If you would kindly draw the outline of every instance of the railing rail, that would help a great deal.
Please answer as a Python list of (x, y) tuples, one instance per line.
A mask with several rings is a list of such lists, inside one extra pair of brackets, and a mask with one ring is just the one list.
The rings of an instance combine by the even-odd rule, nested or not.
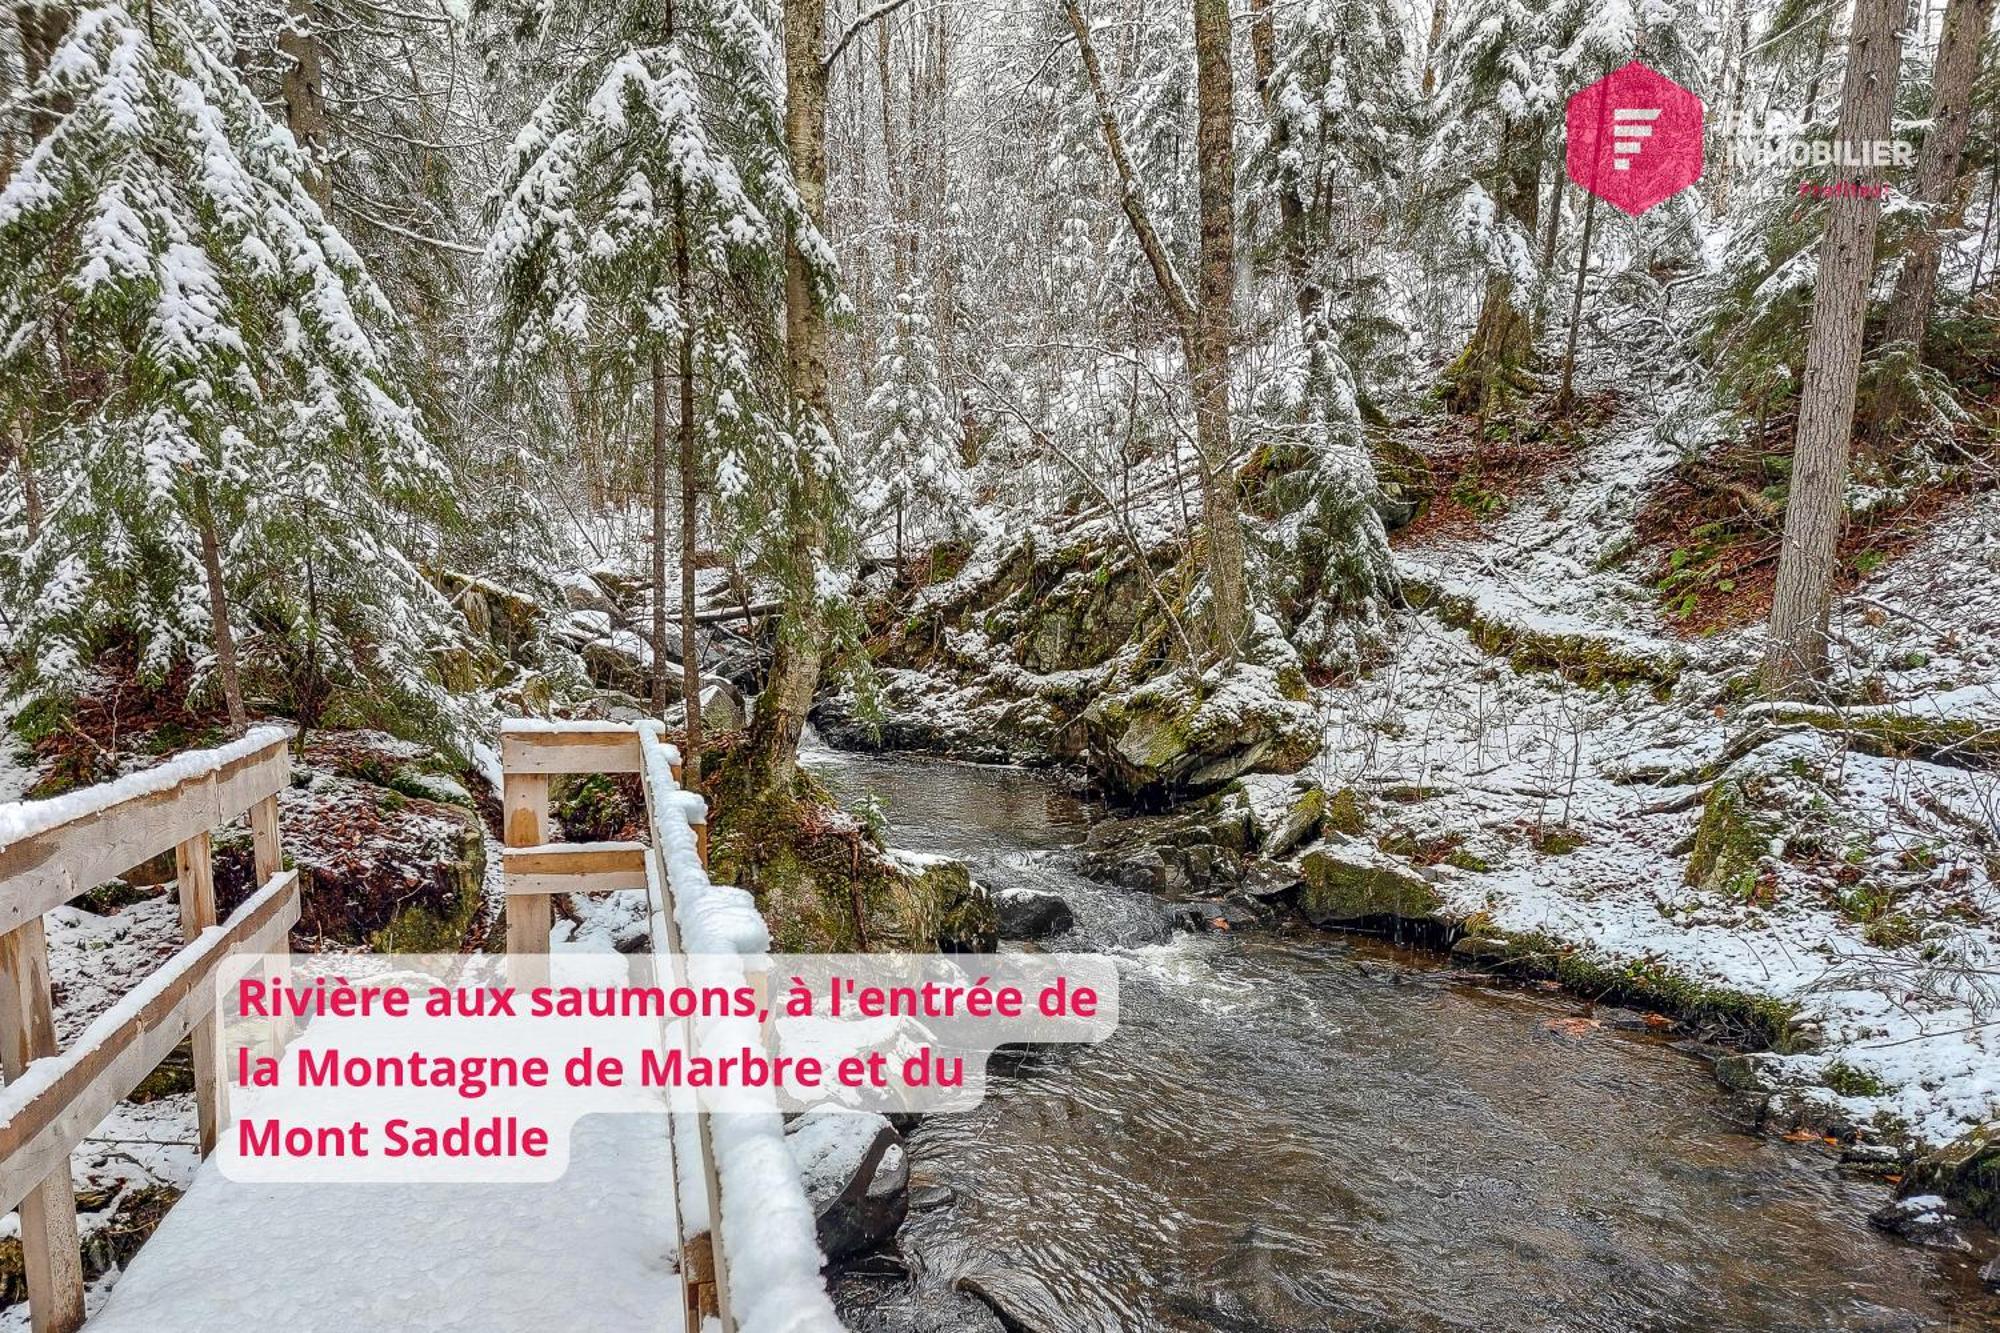
[[(219, 1072), (214, 996), (219, 975), (231, 954), (281, 952), (299, 912), (297, 875), (283, 870), (276, 795), (289, 781), (288, 732), (262, 727), (229, 746), (181, 755), (156, 769), (52, 800), (0, 806), (0, 1059), (7, 1083), (0, 1091), (0, 1207), (17, 1208), (34, 1333), (68, 1333), (82, 1324), (84, 1287), (70, 1160), (72, 1150), (184, 1039), (192, 1034), (201, 1153), (212, 1151), (227, 1112)], [(62, 1050), (56, 1037), (44, 915), (97, 885), (170, 850), (174, 852), (184, 946)], [(224, 922), (217, 923), (211, 832), (215, 827), (248, 813), (258, 890)]]
[[(705, 872), (708, 855), (707, 808), (700, 795), (680, 790), (680, 756), (657, 723), (613, 724), (511, 721), (502, 725), (504, 848), (509, 954), (540, 954), (548, 951), (554, 893), (646, 890), (654, 953), (669, 986), (687, 981), (689, 947), (706, 956), (742, 955), (746, 941), (757, 946), (736, 960), (747, 980), (769, 995), (763, 955), (769, 939), (746, 894), (709, 885)], [(794, 1172), (785, 1199), (754, 1195), (745, 1183), (729, 1189), (712, 1116), (701, 1112), (673, 1115), (671, 1133), (686, 1327), (692, 1331), (715, 1319), (724, 1333), (737, 1333), (743, 1302), (772, 1297), (785, 1306), (784, 1326), (802, 1333), (841, 1330), (819, 1277), (811, 1213)], [(547, 843), (548, 779), (554, 775), (638, 772), (645, 790), (651, 843)], [(724, 1236), (740, 1232), (770, 1242), (769, 1212), (789, 1206), (804, 1275), (813, 1290), (740, 1292), (732, 1285)], [(701, 1034), (692, 1019), (668, 1025), (662, 1038), (696, 1050)], [(751, 1133), (782, 1133), (776, 1113), (727, 1119), (758, 1123)], [(683, 934), (689, 897), (698, 896), (696, 938)], [(753, 1156), (790, 1160), (780, 1142)], [(735, 931), (710, 927), (719, 918), (735, 923)], [(732, 895), (718, 914), (715, 901)]]

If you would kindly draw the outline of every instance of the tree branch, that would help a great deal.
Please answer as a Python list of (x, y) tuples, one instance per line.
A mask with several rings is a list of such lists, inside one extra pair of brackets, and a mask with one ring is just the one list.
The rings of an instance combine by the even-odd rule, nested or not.
[(873, 8), (861, 14), (851, 22), (841, 37), (821, 63), (823, 69), (830, 70), (849, 44), (870, 25), (906, 6), (911, 0), (884, 0)]
[(1121, 205), (1166, 301), (1175, 317), (1192, 360), (1196, 323), (1196, 307), (1156, 230), (1144, 202), (1116, 120), (1087, 24), (1074, 0), (1063, 0), (1064, 12), (1078, 40), (1082, 62), (1093, 95), (1105, 143), (1120, 180)]

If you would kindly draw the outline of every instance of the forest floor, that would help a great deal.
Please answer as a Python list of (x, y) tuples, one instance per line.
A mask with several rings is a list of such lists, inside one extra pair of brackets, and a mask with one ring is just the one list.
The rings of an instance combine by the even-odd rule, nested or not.
[[(1659, 575), (1681, 563), (1639, 526), (1681, 482), (1681, 453), (1637, 412), (1613, 419), (1592, 443), (1558, 458), (1468, 522), (1414, 525), (1397, 536), (1396, 561), (1419, 609), (1399, 615), (1382, 658), (1353, 679), (1319, 691), (1327, 744), (1308, 772), (1329, 792), (1349, 787), (1369, 798), (1371, 838), (1415, 853), (1455, 916), (1794, 1006), (1804, 1049), (1767, 1059), (1762, 1078), (1806, 1089), (1826, 1118), (1936, 1145), (2000, 1113), (2000, 782), (1992, 759), (2000, 739), (2000, 492), (1970, 488), (1934, 501), (1923, 533), (1854, 571), (1833, 615), (1838, 652), (1828, 706), (1790, 709), (1758, 702), (1752, 687), (1761, 647), (1755, 588), (1708, 587), (1709, 600), (1748, 604), (1687, 617)], [(1730, 874), (1716, 873), (1715, 843), (1739, 840)]]

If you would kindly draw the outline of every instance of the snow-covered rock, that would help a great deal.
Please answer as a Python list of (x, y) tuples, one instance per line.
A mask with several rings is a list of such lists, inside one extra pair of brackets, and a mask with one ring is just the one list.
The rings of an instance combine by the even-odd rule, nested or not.
[(908, 1211), (909, 1162), (902, 1138), (886, 1117), (820, 1108), (800, 1116), (788, 1125), (785, 1137), (816, 1218), (820, 1243), (830, 1262), (860, 1254), (891, 1241)]

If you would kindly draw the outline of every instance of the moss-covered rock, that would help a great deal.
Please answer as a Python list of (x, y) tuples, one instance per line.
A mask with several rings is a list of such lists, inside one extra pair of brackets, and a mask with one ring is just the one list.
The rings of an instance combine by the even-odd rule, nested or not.
[(1958, 1201), (1990, 1225), (2000, 1227), (2000, 1121), (1992, 1121), (1972, 1131), (1947, 1146), (1918, 1160), (1905, 1178), (1903, 1192), (1907, 1195), (1936, 1193)]
[(870, 826), (840, 811), (825, 790), (807, 774), (798, 773), (788, 791), (754, 791), (737, 765), (724, 765), (711, 826), (711, 874), (752, 892), (772, 933), (774, 950), (789, 952), (870, 952), (991, 951), (997, 941), (998, 919), (991, 897), (962, 863), (941, 857), (922, 857), (885, 849)]
[(1728, 777), (1716, 780), (1708, 792), (1685, 874), (1687, 884), (1746, 898), (1754, 894), (1761, 860), (1768, 852), (1776, 831), (1768, 817), (1758, 810), (1744, 780)]
[(1402, 591), (1412, 607), (1434, 610), (1443, 621), (1466, 632), (1485, 653), (1507, 659), (1519, 672), (1546, 671), (1587, 687), (1642, 685), (1662, 697), (1670, 693), (1686, 665), (1683, 656), (1663, 646), (1659, 652), (1643, 651), (1630, 641), (1603, 634), (1566, 632), (1511, 621), (1484, 613), (1472, 597), (1406, 578)]
[(1940, 710), (1925, 711), (1920, 705), (1874, 706), (1840, 709), (1788, 702), (1759, 705), (1753, 715), (1779, 726), (1807, 726), (1841, 735), (1858, 751), (1888, 758), (1915, 758), (1952, 764), (1991, 767), (2000, 766), (2000, 729), (1989, 716), (1952, 716)]
[(1194, 684), (1177, 675), (1158, 678), (1133, 689), (1101, 695), (1081, 716), (1092, 770), (1114, 793), (1144, 803), (1159, 803), (1180, 795), (1214, 790), (1249, 772), (1294, 773), (1318, 754), (1322, 737), (1311, 706), (1284, 696), (1279, 670), (1266, 662), (1244, 660), (1219, 682)]
[[(1308, 786), (1299, 791), (1284, 813), (1262, 837), (1259, 849), (1266, 857), (1282, 858), (1297, 848), (1318, 838), (1324, 827), (1336, 827), (1334, 807), (1342, 794), (1352, 799), (1352, 790), (1346, 789), (1330, 800), (1324, 790), (1316, 786)], [(1342, 832), (1350, 832), (1345, 828), (1338, 828)]]
[(1307, 853), (1301, 864), (1303, 884), (1299, 894), (1299, 908), (1310, 923), (1320, 927), (1361, 924), (1387, 919), (1438, 919), (1442, 905), (1434, 887), (1417, 869), (1362, 842), (1339, 837)]
[(1352, 787), (1343, 787), (1327, 800), (1324, 825), (1330, 831), (1350, 837), (1359, 836), (1366, 828), (1366, 815), (1362, 800)]
[(1650, 959), (1614, 960), (1536, 932), (1510, 933), (1482, 921), (1452, 948), (1460, 961), (1519, 978), (1556, 981), (1569, 991), (1603, 1002), (1653, 1010), (1677, 1019), (1705, 1035), (1722, 1039), (1748, 1050), (1793, 1051), (1796, 1008), (1788, 1002), (1700, 982)]

